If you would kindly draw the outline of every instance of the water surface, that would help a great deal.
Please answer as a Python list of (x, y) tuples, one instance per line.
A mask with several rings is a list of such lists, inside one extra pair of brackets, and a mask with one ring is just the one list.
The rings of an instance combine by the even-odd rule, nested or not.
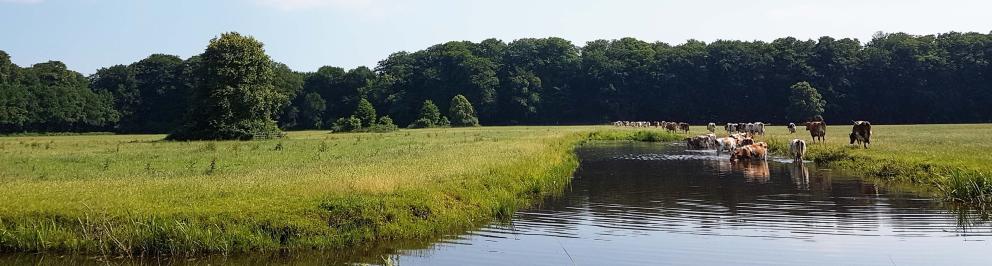
[(470, 264), (547, 265), (747, 264), (814, 265), (987, 265), (992, 262), (992, 229), (986, 224), (959, 224), (958, 214), (941, 208), (940, 202), (907, 192), (890, 191), (832, 169), (818, 169), (811, 163), (798, 164), (776, 158), (769, 162), (731, 164), (726, 156), (711, 152), (683, 151), (682, 145), (641, 143), (615, 143), (586, 146), (578, 150), (581, 161), (570, 190), (561, 198), (549, 200), (539, 207), (517, 213), (510, 223), (490, 225), (470, 233), (448, 239), (426, 250), (404, 252), (396, 258), (402, 265), (466, 265)]

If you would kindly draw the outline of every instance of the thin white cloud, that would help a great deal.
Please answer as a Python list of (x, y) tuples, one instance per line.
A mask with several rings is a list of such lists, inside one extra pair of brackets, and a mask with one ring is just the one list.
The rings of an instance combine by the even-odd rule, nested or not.
[(45, 0), (0, 0), (0, 3), (4, 3), (21, 4), (38, 4), (43, 2)]
[[(326, 8), (324, 7), (335, 8), (365, 9), (371, 6), (373, 0), (256, 0), (263, 6), (274, 8), (286, 11), (301, 10), (317, 8)], [(40, 0), (12, 0), (15, 1), (42, 1)], [(1, 1), (10, 1), (8, 0), (0, 0)]]

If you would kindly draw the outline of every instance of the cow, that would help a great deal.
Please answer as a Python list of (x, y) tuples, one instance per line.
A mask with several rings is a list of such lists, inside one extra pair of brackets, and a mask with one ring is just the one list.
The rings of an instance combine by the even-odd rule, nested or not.
[(669, 132), (673, 133), (677, 131), (677, 124), (673, 122), (669, 122), (665, 123), (665, 129)]
[(806, 144), (804, 140), (798, 139), (793, 139), (790, 143), (789, 153), (793, 158), (794, 162), (802, 162), (804, 156), (806, 152)]
[(689, 130), (689, 124), (687, 123), (682, 122), (678, 123), (678, 129), (682, 131), (683, 131), (683, 133), (687, 134)]
[(730, 159), (732, 162), (740, 160), (767, 160), (767, 147), (756, 143), (756, 144), (749, 145), (738, 147), (731, 155)]
[(715, 136), (701, 135), (700, 136), (690, 137), (685, 138), (686, 144), (688, 149), (694, 150), (707, 149), (713, 146), (715, 140)]
[(790, 123), (787, 125), (788, 131), (789, 129), (790, 134), (794, 134), (796, 131), (796, 127), (795, 123)]
[(826, 131), (826, 124), (821, 121), (816, 121), (812, 122), (806, 122), (806, 130), (809, 131), (814, 143), (819, 139), (820, 143), (824, 142)]
[(724, 138), (719, 138), (716, 140), (718, 147), (717, 151), (718, 153), (722, 151), (732, 152), (736, 149), (737, 145), (737, 141), (735, 138), (731, 137), (726, 137)]
[(866, 121), (852, 121), (854, 125), (853, 124), (852, 132), (850, 135), (851, 140), (850, 144), (853, 145), (857, 142), (867, 149), (870, 145), (871, 130), (871, 126), (870, 122)]
[(714, 123), (708, 123), (707, 126), (707, 130), (712, 133), (715, 133), (716, 129), (716, 124)]
[(746, 146), (755, 144), (754, 140), (752, 138), (748, 137), (743, 137), (738, 139), (738, 146)]

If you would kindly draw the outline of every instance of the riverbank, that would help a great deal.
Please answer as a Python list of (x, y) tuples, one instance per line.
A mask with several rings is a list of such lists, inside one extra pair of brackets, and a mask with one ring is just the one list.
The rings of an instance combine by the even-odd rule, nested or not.
[(936, 197), (981, 209), (989, 209), (992, 199), (992, 142), (984, 141), (984, 137), (992, 131), (992, 125), (978, 124), (964, 125), (881, 125), (873, 126), (872, 145), (868, 150), (850, 145), (848, 135), (851, 131), (851, 125), (833, 126), (828, 127), (826, 142), (822, 144), (810, 142), (809, 134), (801, 128), (795, 134), (791, 134), (782, 126), (769, 127), (765, 138), (776, 152), (783, 154), (788, 150), (787, 141), (796, 138), (805, 139), (809, 145), (807, 159), (820, 163), (846, 168), (861, 176), (886, 181), (905, 182), (919, 185), (928, 190)]
[(392, 240), (436, 237), (444, 233), (477, 226), (497, 218), (509, 217), (515, 210), (562, 191), (578, 164), (572, 148), (587, 139), (675, 140), (681, 137), (656, 130), (651, 133), (601, 127), (489, 127), (471, 128), (410, 130), (381, 134), (329, 134), (321, 131), (291, 132), (285, 139), (260, 141), (182, 142), (163, 142), (160, 135), (0, 137), (0, 215), (0, 250), (12, 251), (53, 252), (126, 255), (184, 255), (290, 249), (334, 249)]

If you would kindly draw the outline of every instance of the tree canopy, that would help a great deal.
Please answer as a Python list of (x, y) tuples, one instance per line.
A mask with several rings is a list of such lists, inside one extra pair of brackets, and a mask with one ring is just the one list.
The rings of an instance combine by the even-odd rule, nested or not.
[(465, 96), (459, 94), (452, 98), (449, 112), (450, 122), (452, 126), (460, 127), (473, 126), (479, 126), (479, 120), (472, 105)]
[(794, 84), (791, 88), (791, 94), (789, 98), (790, 105), (787, 111), (794, 121), (807, 121), (814, 117), (821, 116), (824, 111), (825, 102), (822, 98), (821, 94), (806, 81)]
[(284, 101), (286, 96), (278, 92), (273, 84), (274, 73), (272, 60), (265, 53), (262, 43), (249, 36), (244, 36), (233, 32), (223, 34), (219, 37), (212, 39), (202, 56), (202, 62), (199, 67), (202, 75), (191, 95), (189, 112), (186, 116), (184, 125), (168, 137), (172, 139), (182, 140), (195, 139), (248, 139), (272, 137), (279, 133), (279, 129), (273, 119), (277, 110)]
[[(913, 35), (902, 33), (878, 33), (869, 40), (825, 37), (807, 41), (786, 36), (770, 42), (723, 40), (708, 43), (694, 40), (676, 45), (635, 39), (597, 40), (578, 45), (561, 38), (527, 38), (506, 42), (499, 40), (445, 42), (417, 51), (395, 52), (374, 66), (348, 69), (326, 65), (313, 72), (298, 72), (265, 56), (259, 41), (232, 33), (213, 40), (205, 53), (182, 60), (176, 56), (157, 54), (133, 63), (106, 67), (87, 78), (54, 61), (23, 68), (11, 63), (9, 54), (0, 52), (0, 132), (113, 130), (120, 132), (169, 132), (184, 124), (180, 115), (191, 108), (201, 119), (194, 128), (224, 128), (226, 136), (246, 136), (252, 132), (273, 132), (276, 124), (287, 129), (328, 128), (336, 119), (350, 117), (363, 99), (378, 110), (376, 116), (388, 116), (396, 123), (409, 126), (422, 118), (428, 100), (440, 113), (428, 118), (435, 127), (451, 116), (439, 116), (452, 110), (454, 96), (461, 95), (471, 104), (479, 122), (489, 125), (522, 124), (583, 124), (622, 120), (673, 120), (697, 123), (741, 121), (794, 122), (809, 115), (798, 106), (817, 107), (796, 101), (812, 99), (813, 93), (797, 95), (793, 86), (805, 81), (820, 97), (823, 107), (806, 109), (832, 121), (869, 120), (876, 123), (949, 123), (992, 122), (992, 34), (951, 32), (932, 35)], [(365, 127), (373, 123), (370, 116), (361, 122)], [(238, 121), (208, 124), (204, 121)]]

